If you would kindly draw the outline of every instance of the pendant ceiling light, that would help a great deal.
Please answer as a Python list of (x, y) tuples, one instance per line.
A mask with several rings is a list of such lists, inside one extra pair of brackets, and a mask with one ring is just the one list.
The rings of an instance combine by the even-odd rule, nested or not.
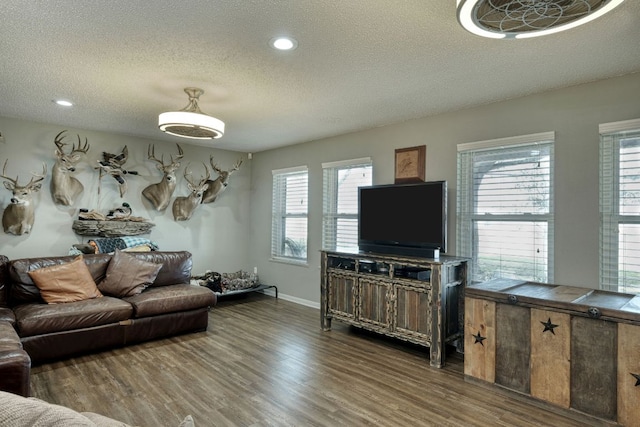
[(490, 38), (526, 38), (546, 35), (570, 29), (586, 23), (603, 15), (621, 4), (625, 0), (457, 0), (457, 18), (461, 25), (467, 30), (477, 35)]
[(189, 98), (189, 104), (183, 109), (179, 111), (161, 113), (159, 116), (159, 127), (163, 132), (180, 137), (196, 139), (217, 139), (223, 136), (225, 128), (225, 123), (218, 119), (203, 113), (198, 106), (198, 99), (204, 92), (202, 89), (189, 87), (184, 89)]

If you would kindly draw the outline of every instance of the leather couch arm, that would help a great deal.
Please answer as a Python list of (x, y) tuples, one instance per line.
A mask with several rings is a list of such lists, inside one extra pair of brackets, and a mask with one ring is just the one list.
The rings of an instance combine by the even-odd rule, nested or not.
[(28, 354), (23, 349), (6, 349), (4, 345), (0, 345), (0, 390), (28, 397), (30, 392), (30, 374), (31, 360)]
[(10, 392), (28, 397), (30, 390), (30, 376), (31, 360), (27, 352), (22, 349), (22, 345), (20, 339), (10, 322), (0, 322), (0, 390)]

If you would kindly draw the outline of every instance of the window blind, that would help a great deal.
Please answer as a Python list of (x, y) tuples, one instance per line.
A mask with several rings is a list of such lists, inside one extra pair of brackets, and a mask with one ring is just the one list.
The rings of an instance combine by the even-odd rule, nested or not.
[(600, 234), (600, 288), (608, 290), (633, 293), (640, 293), (640, 120), (601, 125), (600, 150), (600, 215), (601, 219)]
[(358, 188), (362, 186), (370, 186), (372, 182), (372, 166), (370, 157), (369, 158), (344, 161), (323, 164), (323, 224), (322, 245), (323, 249), (352, 252), (358, 250)]
[(283, 170), (273, 172), (272, 217), (272, 229), (271, 254), (273, 258), (298, 262), (306, 262), (307, 256), (308, 187), (308, 172), (306, 167)]
[(464, 144), (464, 149), (458, 151), (457, 247), (458, 255), (472, 258), (472, 280), (478, 282), (496, 278), (513, 278), (543, 282), (552, 281), (553, 238), (553, 141), (522, 142), (523, 137), (516, 137), (513, 144), (503, 138), (499, 143)]

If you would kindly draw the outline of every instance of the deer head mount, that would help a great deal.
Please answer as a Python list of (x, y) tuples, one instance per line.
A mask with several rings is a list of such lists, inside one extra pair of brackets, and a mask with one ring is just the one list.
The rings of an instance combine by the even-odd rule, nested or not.
[(128, 149), (126, 144), (120, 154), (113, 154), (105, 152), (102, 153), (103, 159), (98, 161), (100, 173), (99, 179), (101, 180), (104, 175), (111, 175), (116, 181), (119, 188), (120, 197), (123, 197), (126, 192), (128, 187), (124, 176), (128, 174), (133, 175), (138, 175), (138, 171), (132, 171), (124, 169), (124, 165), (128, 159)]
[(179, 144), (176, 144), (178, 150), (178, 154), (175, 159), (171, 154), (170, 163), (164, 164), (164, 155), (162, 155), (160, 160), (155, 157), (154, 146), (149, 144), (148, 151), (148, 159), (157, 163), (157, 167), (163, 174), (162, 180), (158, 183), (152, 184), (143, 189), (142, 193), (145, 198), (150, 201), (154, 208), (158, 211), (163, 211), (167, 208), (176, 186), (176, 171), (180, 166), (180, 161), (183, 157), (183, 151)]
[(237, 170), (238, 170), (242, 163), (242, 159), (239, 159), (235, 164), (232, 169), (225, 171), (217, 167), (213, 160), (214, 156), (210, 156), (210, 163), (213, 169), (218, 175), (217, 179), (208, 181), (208, 187), (203, 197), (202, 203), (213, 203), (219, 195), (226, 189), (230, 175)]
[(43, 170), (41, 174), (32, 173), (33, 176), (27, 184), (23, 186), (18, 185), (18, 176), (14, 179), (5, 174), (8, 158), (4, 163), (3, 169), (0, 177), (5, 179), (4, 184), (5, 188), (12, 192), (10, 203), (4, 210), (2, 218), (2, 222), (5, 233), (17, 235), (28, 234), (31, 230), (35, 219), (32, 194), (38, 192), (41, 187), (41, 183), (46, 175), (47, 171), (46, 164), (43, 163)]
[(71, 175), (76, 171), (76, 165), (80, 160), (88, 151), (90, 147), (86, 138), (83, 146), (79, 135), (77, 136), (78, 140), (78, 145), (73, 144), (70, 153), (65, 153), (64, 148), (67, 144), (62, 142), (65, 136), (66, 129), (55, 136), (54, 143), (56, 147), (55, 153), (57, 158), (52, 171), (52, 178), (50, 188), (54, 203), (69, 206), (73, 204), (78, 196), (83, 192), (84, 188), (81, 182)]
[(173, 203), (172, 210), (175, 221), (182, 221), (190, 219), (197, 206), (201, 204), (204, 193), (208, 186), (208, 181), (210, 177), (210, 172), (205, 163), (203, 163), (206, 172), (204, 177), (196, 184), (191, 178), (191, 174), (188, 170), (188, 166), (185, 168), (184, 177), (191, 192), (188, 196), (182, 197), (176, 197)]

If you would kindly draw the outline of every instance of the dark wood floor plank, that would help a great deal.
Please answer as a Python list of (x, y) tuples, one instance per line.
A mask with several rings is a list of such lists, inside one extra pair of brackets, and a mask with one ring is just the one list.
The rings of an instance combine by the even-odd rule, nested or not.
[(377, 426), (401, 427), (430, 426), (539, 426), (572, 427), (589, 425), (588, 420), (547, 411), (522, 398), (494, 388), (464, 380), (462, 358), (451, 349), (444, 369), (430, 368), (427, 349), (360, 331), (335, 322), (331, 331), (321, 332), (318, 310), (263, 295), (255, 294), (222, 302), (210, 313), (210, 329), (206, 332), (179, 336), (33, 367), (32, 373), (32, 392), (35, 397), (83, 411), (94, 411), (138, 426), (177, 426), (187, 413), (193, 415), (197, 426)]

